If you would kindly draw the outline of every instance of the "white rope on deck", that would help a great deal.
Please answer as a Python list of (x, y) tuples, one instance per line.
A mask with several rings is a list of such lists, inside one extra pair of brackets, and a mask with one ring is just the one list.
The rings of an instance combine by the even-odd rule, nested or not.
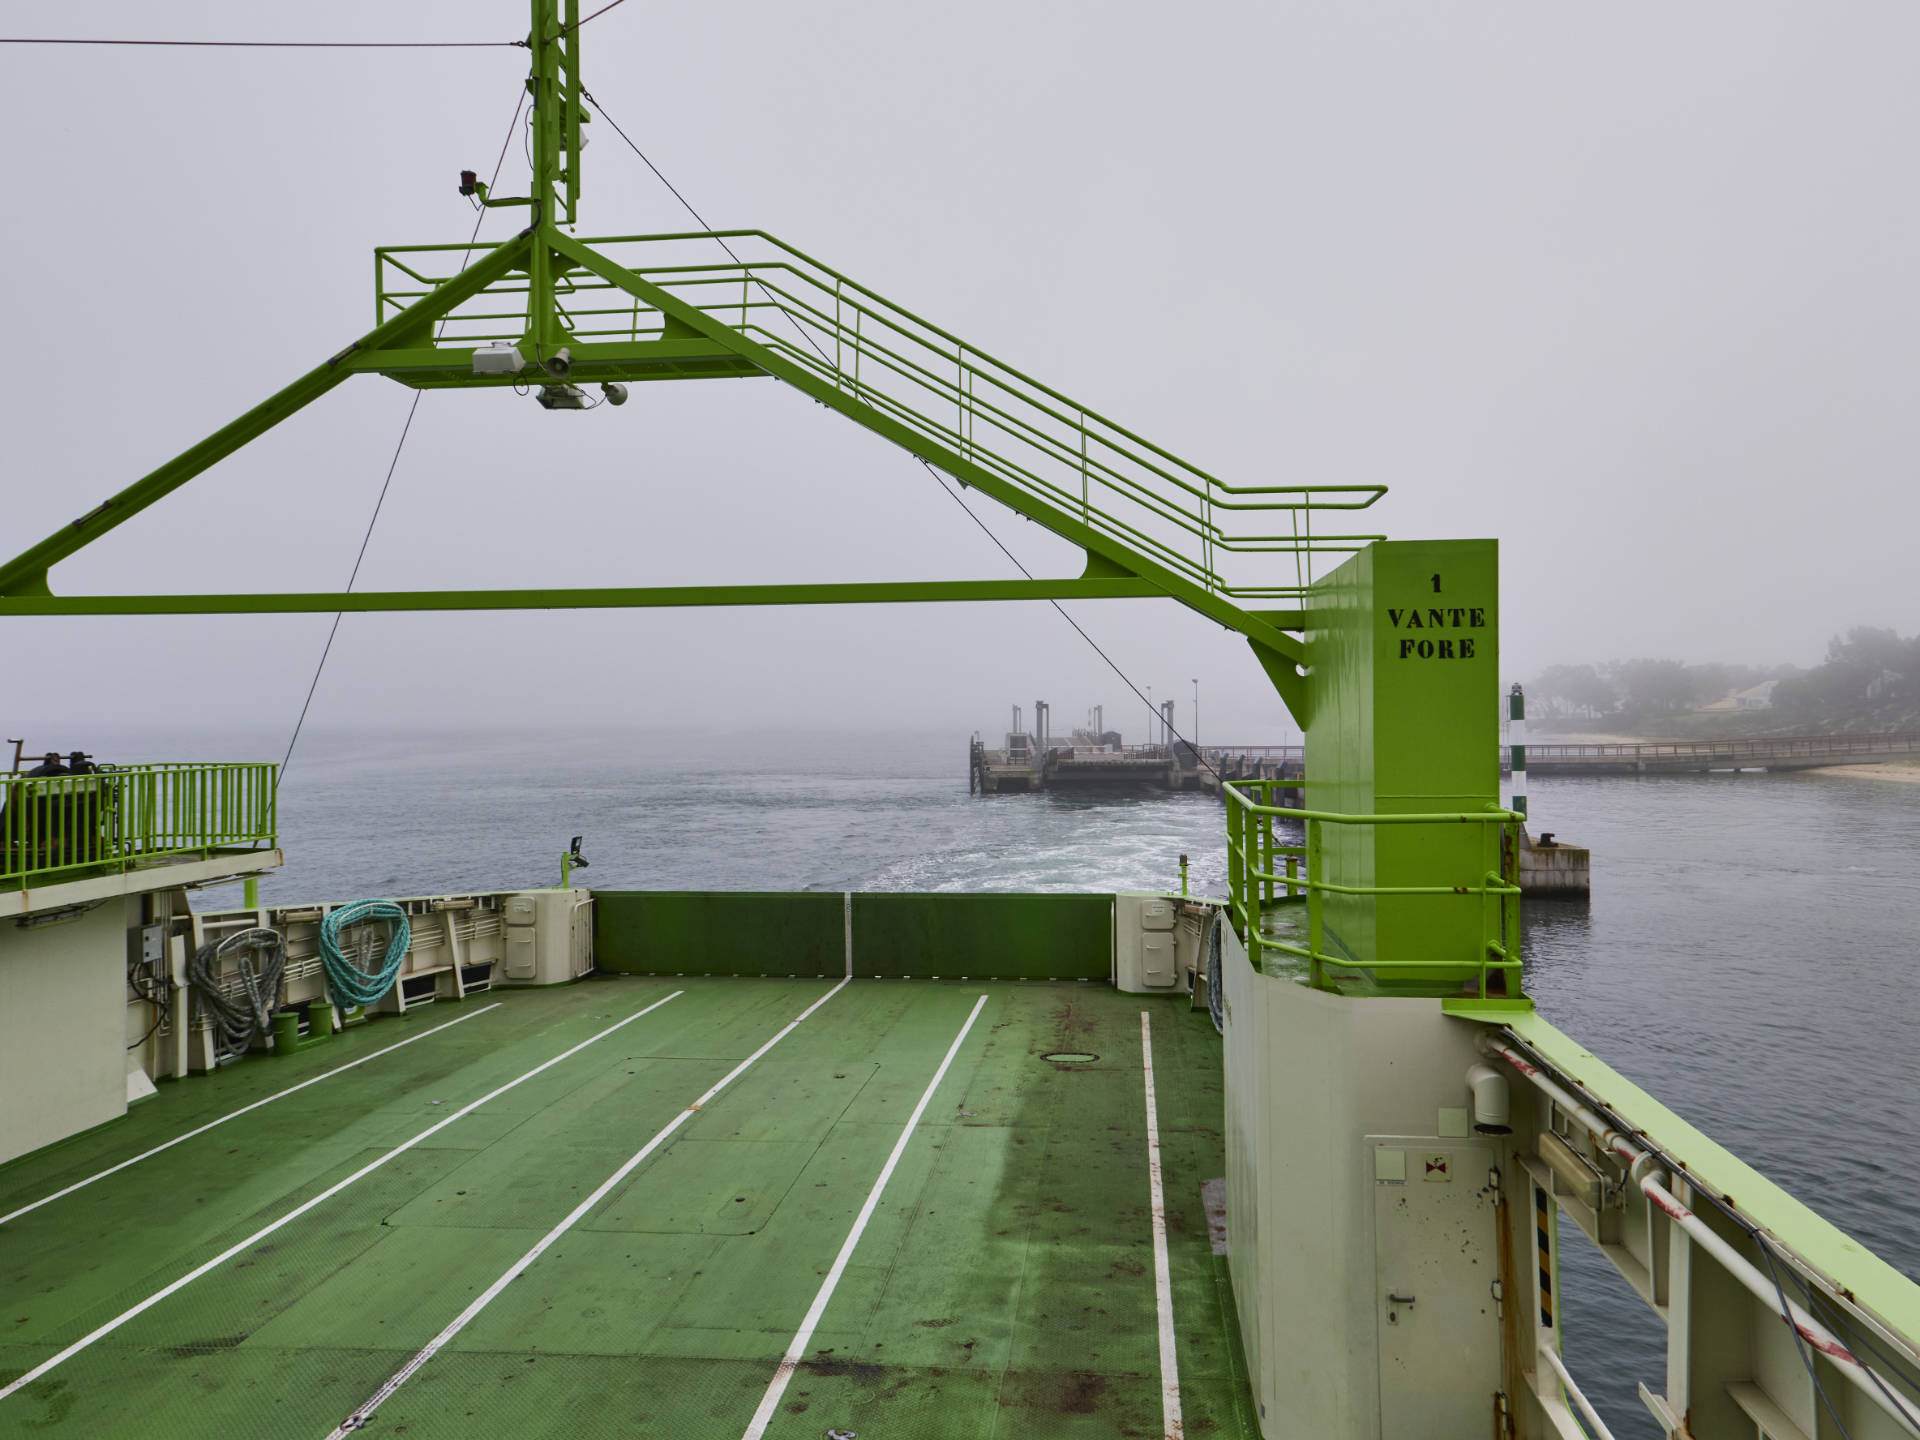
[(1184, 1433), (1173, 1320), (1166, 1223), (1149, 1012), (1141, 1012), (1141, 1032), (1148, 1149), (1148, 1159), (1163, 1415), (1165, 1440), (1183, 1440)]
[(762, 1440), (796, 1368), (805, 1354), (827, 1306), (875, 1209), (932, 1097), (949, 1070), (961, 1046), (989, 997), (980, 995), (907, 1121), (790, 1345), (780, 1361), (759, 1406), (743, 1434), (743, 1440)]
[(409, 1138), (372, 1161), (147, 1297), (0, 1389), (0, 1400), (4, 1400), (136, 1317), (424, 1141), (479, 1108), (683, 994), (678, 990), (534, 1067)]
[(37, 1209), (230, 1121), (363, 1064), (495, 1009), (503, 1002), (494, 1002), (472, 1012), (346, 1063), (240, 1108), (22, 1207), (0, 1216), (0, 1226)]
[(455, 1337), (534, 1262), (628, 1176), (669, 1137), (850, 982), (843, 978), (698, 1098), (683, 1109), (449, 1323), (330, 1434), (327, 1440), (340, 1440), (365, 1427), (374, 1412)]

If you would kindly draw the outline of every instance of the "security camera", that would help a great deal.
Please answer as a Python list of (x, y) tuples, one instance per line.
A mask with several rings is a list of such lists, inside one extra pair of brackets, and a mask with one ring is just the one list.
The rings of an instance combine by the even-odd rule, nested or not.
[(549, 410), (583, 410), (587, 408), (585, 392), (574, 385), (543, 385), (535, 396), (542, 408)]
[(630, 393), (626, 384), (618, 382), (604, 382), (601, 386), (606, 402), (616, 407), (625, 404)]
[(542, 361), (543, 367), (549, 375), (558, 380), (566, 380), (571, 374), (571, 362), (570, 349), (562, 347)]

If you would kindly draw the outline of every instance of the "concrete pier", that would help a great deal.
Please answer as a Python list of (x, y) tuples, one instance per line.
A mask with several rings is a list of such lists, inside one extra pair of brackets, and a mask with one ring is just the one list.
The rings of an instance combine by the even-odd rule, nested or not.
[(1590, 899), (1590, 851), (1586, 848), (1558, 843), (1552, 832), (1543, 832), (1536, 838), (1523, 826), (1521, 851), (1519, 857), (1519, 882), (1523, 898), (1549, 898)]

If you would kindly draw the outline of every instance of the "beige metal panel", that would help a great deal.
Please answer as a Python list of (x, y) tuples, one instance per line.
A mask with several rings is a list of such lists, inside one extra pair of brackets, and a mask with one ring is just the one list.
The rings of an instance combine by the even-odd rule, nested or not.
[(536, 983), (538, 897), (532, 893), (507, 896), (503, 904), (504, 935), (504, 979), (509, 982)]
[(125, 997), (129, 910), (137, 921), (139, 900), (114, 895), (73, 916), (27, 927), (0, 924), (0, 1096), (0, 1163), (124, 1114), (127, 1092)]
[(1382, 1440), (1438, 1440), (1452, 1435), (1475, 1440), (1489, 1432), (1494, 1394), (1501, 1389), (1500, 1325), (1493, 1285), (1499, 1273), (1495, 1216), (1486, 1181), (1498, 1158), (1491, 1147), (1429, 1137), (1367, 1136), (1359, 1160), (1374, 1176), (1375, 1289)]
[(1123, 993), (1165, 992), (1174, 988), (1178, 978), (1176, 926), (1179, 916), (1179, 900), (1167, 896), (1142, 893), (1123, 893), (1116, 896), (1114, 918), (1114, 982)]
[(0, 893), (0, 916), (24, 916), (57, 910), (76, 904), (84, 904), (178, 886), (199, 885), (267, 873), (283, 864), (283, 853), (278, 849), (204, 860), (188, 860), (104, 876)]
[[(1416, 1137), (1417, 1146), (1433, 1153), (1473, 1151), (1479, 1171), (1464, 1190), (1479, 1192), (1500, 1143), (1433, 1138), (1467, 1101), (1466, 1072), (1476, 1059), (1473, 1027), (1448, 1020), (1436, 999), (1344, 998), (1253, 972), (1230, 933), (1225, 944), (1227, 1131), (1231, 1264), (1249, 1366), (1267, 1440), (1311, 1436), (1318, 1440), (1377, 1440), (1381, 1433), (1383, 1291), (1376, 1256), (1374, 1165), (1357, 1159), (1366, 1136)], [(1468, 1337), (1477, 1386), (1484, 1371), (1493, 1377), (1471, 1434), (1486, 1434), (1500, 1367), (1498, 1322)], [(1488, 1199), (1479, 1218), (1485, 1230), (1481, 1270), (1494, 1265), (1494, 1209)], [(1415, 1226), (1414, 1246), (1442, 1233)], [(1490, 1302), (1490, 1272), (1476, 1295)]]

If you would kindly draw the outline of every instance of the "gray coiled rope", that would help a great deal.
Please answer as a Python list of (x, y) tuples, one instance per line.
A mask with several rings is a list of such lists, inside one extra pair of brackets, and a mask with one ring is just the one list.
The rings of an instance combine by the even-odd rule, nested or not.
[[(285, 959), (284, 937), (274, 930), (256, 927), (199, 946), (188, 964), (188, 977), (202, 1015), (213, 1019), (218, 1054), (224, 1059), (246, 1052), (256, 1038), (271, 1034), (272, 1013), (277, 1005)], [(243, 948), (255, 953), (239, 957), (237, 966), (244, 997), (229, 997), (220, 986), (220, 960)]]
[(1225, 999), (1223, 989), (1222, 928), (1224, 909), (1216, 906), (1206, 924), (1200, 948), (1206, 977), (1208, 1008), (1214, 1027), (1218, 1033), (1224, 1034), (1225, 1012)]
[[(320, 925), (319, 948), (334, 1001), (344, 1007), (366, 1006), (376, 1003), (392, 989), (411, 942), (410, 927), (404, 908), (390, 901), (362, 900), (331, 910)], [(340, 936), (347, 927), (375, 920), (392, 921), (391, 935), (384, 960), (376, 970), (373, 965), (375, 941), (371, 934), (363, 933), (357, 961), (343, 953)]]

